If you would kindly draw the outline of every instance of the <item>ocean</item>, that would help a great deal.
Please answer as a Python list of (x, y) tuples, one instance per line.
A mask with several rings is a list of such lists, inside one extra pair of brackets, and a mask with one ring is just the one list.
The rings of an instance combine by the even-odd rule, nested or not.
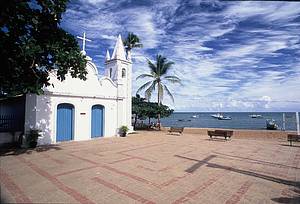
[[(166, 127), (174, 126), (179, 127), (184, 127), (207, 128), (215, 128), (238, 129), (244, 129), (261, 130), (266, 129), (266, 119), (274, 119), (276, 123), (279, 127), (278, 130), (283, 130), (283, 113), (281, 112), (231, 112), (221, 113), (225, 116), (229, 116), (233, 119), (229, 120), (219, 120), (210, 116), (213, 114), (216, 114), (216, 112), (175, 112), (167, 118), (162, 118), (161, 121), (162, 125)], [(287, 112), (289, 113), (285, 113), (285, 129), (288, 130), (296, 131), (296, 114), (292, 112)], [(252, 118), (248, 116), (253, 114), (257, 114), (262, 115), (262, 118)]]

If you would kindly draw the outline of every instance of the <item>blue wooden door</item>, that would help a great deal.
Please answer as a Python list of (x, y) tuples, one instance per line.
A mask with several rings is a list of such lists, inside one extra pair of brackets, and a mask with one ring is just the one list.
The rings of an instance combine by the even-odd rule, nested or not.
[(101, 137), (103, 136), (104, 128), (104, 107), (100, 105), (95, 105), (92, 107), (91, 128), (91, 137), (93, 138), (97, 137)]
[(68, 141), (73, 139), (74, 117), (74, 106), (70, 104), (59, 104), (57, 108), (57, 125), (56, 141)]

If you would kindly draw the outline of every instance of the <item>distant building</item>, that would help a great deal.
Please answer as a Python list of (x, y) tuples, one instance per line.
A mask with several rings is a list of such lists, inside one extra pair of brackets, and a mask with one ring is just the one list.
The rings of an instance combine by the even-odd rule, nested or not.
[(25, 132), (31, 128), (37, 128), (42, 130), (42, 137), (38, 139), (38, 144), (47, 144), (65, 141), (73, 141), (87, 140), (98, 137), (107, 137), (117, 135), (119, 126), (126, 125), (132, 129), (131, 124), (131, 86), (132, 64), (131, 59), (127, 59), (123, 43), (120, 35), (119, 35), (111, 57), (107, 50), (105, 65), (105, 72), (104, 76), (99, 76), (97, 68), (90, 57), (86, 56), (88, 60), (86, 68), (88, 72), (86, 81), (75, 78), (73, 78), (68, 74), (65, 80), (61, 82), (56, 77), (54, 72), (50, 74), (50, 83), (54, 85), (46, 87), (43, 95), (29, 94), (26, 95), (25, 109)]

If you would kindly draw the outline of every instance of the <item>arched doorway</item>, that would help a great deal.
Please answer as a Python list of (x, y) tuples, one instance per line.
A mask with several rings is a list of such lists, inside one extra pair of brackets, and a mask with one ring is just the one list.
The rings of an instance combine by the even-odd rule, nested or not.
[(104, 131), (104, 107), (101, 105), (94, 105), (93, 107), (92, 105), (91, 129), (91, 136), (92, 138), (99, 137), (103, 137)]
[(74, 106), (71, 104), (66, 103), (62, 103), (57, 106), (57, 112), (56, 137), (56, 141), (66, 141), (73, 140), (74, 120)]

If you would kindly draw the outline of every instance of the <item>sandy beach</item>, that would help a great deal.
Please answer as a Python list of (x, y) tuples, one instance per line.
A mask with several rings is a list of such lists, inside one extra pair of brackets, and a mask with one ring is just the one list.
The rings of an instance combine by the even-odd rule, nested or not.
[[(233, 129), (213, 128), (184, 128), (184, 133), (193, 134), (207, 135), (207, 131), (210, 130), (222, 129), (223, 130), (232, 130), (233, 132), (233, 138), (262, 139), (286, 139), (288, 134), (297, 133), (294, 131), (290, 131), (270, 130), (253, 130), (237, 129)], [(169, 127), (164, 127), (161, 129), (165, 132), (169, 131)]]

